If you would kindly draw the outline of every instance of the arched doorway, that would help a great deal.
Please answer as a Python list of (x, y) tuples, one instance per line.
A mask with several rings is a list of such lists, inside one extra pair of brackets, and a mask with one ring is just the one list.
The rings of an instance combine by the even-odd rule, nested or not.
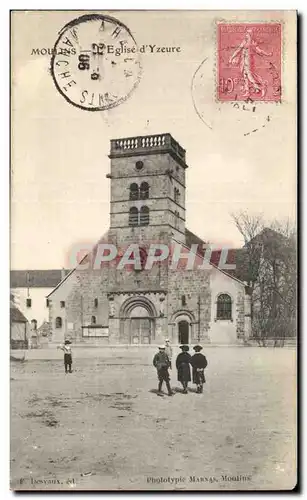
[(142, 306), (138, 306), (131, 310), (130, 317), (130, 343), (135, 344), (149, 344), (151, 343), (153, 324), (153, 319), (149, 317), (147, 309)]
[(135, 344), (133, 345), (144, 344), (151, 344), (155, 337), (155, 319), (157, 316), (156, 310), (152, 302), (146, 297), (138, 296), (140, 297), (132, 297), (126, 300), (123, 304), (120, 311), (120, 339), (122, 343)]
[(172, 334), (173, 342), (180, 344), (188, 344), (192, 343), (195, 339), (195, 325), (196, 323), (195, 318), (192, 312), (187, 310), (182, 309), (175, 312), (171, 318), (171, 324), (173, 325)]
[(189, 324), (187, 320), (180, 320), (178, 323), (178, 340), (179, 344), (189, 344)]

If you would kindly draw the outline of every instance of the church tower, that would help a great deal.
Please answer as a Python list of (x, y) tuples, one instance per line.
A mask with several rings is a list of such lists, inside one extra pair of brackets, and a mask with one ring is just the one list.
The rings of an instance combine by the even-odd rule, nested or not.
[(185, 150), (168, 134), (142, 136), (111, 140), (111, 151), (109, 157), (111, 161), (111, 172), (107, 175), (111, 180), (111, 205), (109, 239), (114, 242), (137, 243), (146, 242), (168, 243), (173, 239), (180, 242), (185, 242), (185, 171), (187, 167), (185, 159)]

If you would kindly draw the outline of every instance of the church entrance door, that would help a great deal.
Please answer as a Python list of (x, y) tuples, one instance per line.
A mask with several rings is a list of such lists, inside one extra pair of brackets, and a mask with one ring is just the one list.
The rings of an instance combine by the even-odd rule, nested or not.
[(134, 308), (131, 312), (130, 319), (130, 344), (150, 344), (153, 333), (153, 319), (149, 317), (148, 310), (141, 306), (139, 306)]
[(180, 344), (189, 344), (189, 325), (188, 321), (184, 320), (182, 320), (178, 322), (178, 340)]
[(151, 336), (152, 328), (151, 320), (148, 318), (132, 318), (130, 324), (130, 336), (132, 344), (150, 344), (151, 340)]

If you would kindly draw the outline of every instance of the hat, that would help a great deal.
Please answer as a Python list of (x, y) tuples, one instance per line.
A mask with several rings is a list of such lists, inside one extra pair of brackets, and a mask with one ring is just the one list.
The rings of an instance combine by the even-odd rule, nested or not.
[(165, 346), (164, 345), (160, 345), (159, 347), (158, 345), (158, 349), (165, 349)]
[(71, 341), (68, 339), (66, 339), (64, 343), (67, 344), (71, 344)]
[(193, 349), (197, 352), (201, 351), (203, 348), (202, 346), (198, 345), (194, 346)]
[(169, 339), (167, 338), (166, 337), (165, 342), (169, 342)]
[(182, 345), (178, 347), (184, 351), (189, 351), (189, 346), (187, 345)]

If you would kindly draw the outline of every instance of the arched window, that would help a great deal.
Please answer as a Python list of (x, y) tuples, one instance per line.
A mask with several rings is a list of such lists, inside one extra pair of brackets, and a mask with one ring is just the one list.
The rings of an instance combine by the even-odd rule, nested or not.
[(62, 318), (60, 317), (56, 317), (55, 326), (57, 328), (62, 328)]
[(137, 226), (138, 224), (138, 209), (135, 207), (131, 207), (129, 211), (129, 225), (132, 226)]
[(138, 200), (139, 198), (139, 189), (137, 184), (136, 183), (132, 183), (130, 186), (130, 200)]
[(97, 317), (93, 316), (91, 318), (91, 324), (94, 324), (92, 325), (96, 324), (96, 318)]
[(94, 307), (97, 308), (98, 306), (98, 298), (95, 298), (94, 301)]
[(217, 299), (217, 312), (216, 316), (218, 320), (231, 320), (232, 318), (232, 302), (231, 297), (227, 294), (220, 294)]
[(142, 182), (140, 186), (140, 199), (148, 199), (149, 197), (149, 186), (147, 182)]
[(149, 208), (146, 206), (142, 206), (140, 212), (140, 225), (148, 225), (149, 223)]

